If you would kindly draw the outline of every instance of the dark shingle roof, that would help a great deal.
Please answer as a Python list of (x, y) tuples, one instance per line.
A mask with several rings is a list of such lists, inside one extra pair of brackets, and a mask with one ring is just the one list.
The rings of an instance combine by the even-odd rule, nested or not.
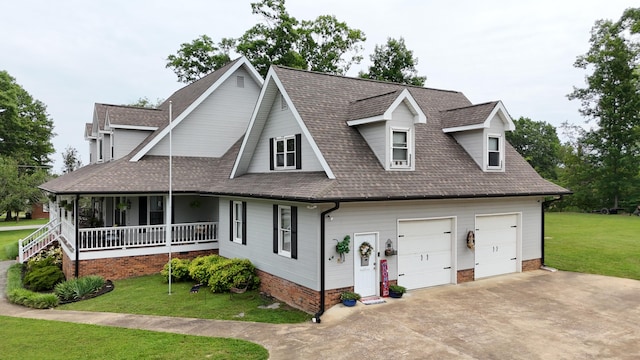
[(456, 108), (442, 111), (441, 116), (442, 128), (451, 128), (482, 124), (488, 117), (498, 104), (498, 101), (484, 103), (460, 108)]
[(390, 106), (400, 94), (402, 90), (397, 90), (391, 92), (370, 97), (358, 99), (351, 103), (349, 107), (348, 120), (362, 119), (382, 115)]
[(99, 128), (103, 130), (107, 115), (111, 125), (122, 125), (148, 127), (158, 127), (164, 122), (166, 122), (167, 116), (163, 111), (156, 109), (131, 106), (96, 103), (95, 108), (98, 119)]
[[(563, 194), (568, 191), (541, 178), (510, 145), (506, 146), (506, 172), (483, 172), (451, 135), (446, 134), (441, 130), (453, 112), (457, 117), (461, 112), (446, 110), (473, 108), (467, 98), (460, 92), (431, 89), (275, 67), (275, 72), (336, 178), (331, 180), (322, 172), (287, 172), (253, 173), (228, 179), (240, 148), (241, 139), (221, 159), (174, 157), (174, 192), (188, 191), (230, 195), (315, 201), (358, 201), (392, 199), (415, 199), (488, 197)], [(354, 104), (363, 99), (379, 104), (386, 103), (389, 98), (406, 87), (429, 120), (424, 124), (415, 124), (415, 171), (385, 171), (356, 127), (350, 127), (345, 123), (352, 115)], [(125, 158), (105, 164), (91, 165), (44, 184), (42, 188), (56, 193), (145, 192), (166, 192), (168, 188), (168, 159), (164, 157), (146, 156), (136, 163)], [(357, 111), (359, 116), (379, 112), (380, 106), (370, 112), (363, 107)]]

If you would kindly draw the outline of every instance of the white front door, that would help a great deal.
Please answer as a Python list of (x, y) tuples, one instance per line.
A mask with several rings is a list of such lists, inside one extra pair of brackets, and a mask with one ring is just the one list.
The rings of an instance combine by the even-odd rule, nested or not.
[(452, 283), (454, 274), (452, 249), (454, 220), (450, 218), (442, 219), (400, 220), (398, 226), (398, 284), (409, 289), (414, 289)]
[(517, 272), (518, 268), (517, 243), (518, 233), (518, 214), (506, 214), (504, 215), (476, 216), (475, 249), (475, 279), (486, 277)]
[[(354, 291), (363, 297), (376, 295), (378, 294), (377, 277), (377, 247), (378, 237), (377, 233), (367, 233), (363, 234), (355, 234), (354, 239), (354, 246), (353, 250), (354, 262)], [(360, 248), (365, 242), (372, 247), (371, 253), (369, 257), (361, 257)]]

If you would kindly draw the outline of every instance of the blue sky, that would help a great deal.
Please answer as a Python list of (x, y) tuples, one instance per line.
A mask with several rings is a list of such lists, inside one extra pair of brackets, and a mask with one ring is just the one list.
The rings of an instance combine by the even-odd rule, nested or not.
[[(597, 19), (618, 19), (625, 8), (637, 6), (637, 1), (624, 0), (614, 1), (481, 1), (463, 0), (453, 1), (303, 0), (287, 0), (286, 6), (290, 14), (300, 20), (311, 20), (320, 15), (331, 14), (351, 27), (361, 29), (367, 36), (363, 63), (353, 66), (349, 74), (355, 76), (359, 70), (366, 70), (369, 56), (377, 44), (385, 44), (387, 37), (404, 37), (407, 46), (419, 60), (419, 74), (427, 76), (427, 87), (461, 91), (474, 103), (502, 100), (513, 118), (523, 116), (557, 125), (565, 121), (576, 124), (585, 124), (578, 112), (579, 103), (565, 98), (574, 86), (583, 87), (586, 73), (572, 66), (577, 56), (587, 51), (591, 28)], [(0, 70), (6, 70), (32, 95), (46, 104), (58, 135), (52, 140), (56, 149), (54, 171), (61, 172), (61, 154), (68, 145), (77, 148), (84, 164), (89, 163), (88, 144), (83, 137), (84, 123), (91, 121), (94, 102), (126, 104), (143, 97), (164, 99), (182, 86), (173, 72), (165, 67), (167, 56), (177, 51), (181, 43), (189, 42), (203, 33), (217, 41), (223, 37), (237, 37), (261, 19), (251, 13), (250, 0), (230, 1), (185, 0), (181, 1), (150, 0), (79, 1), (20, 0), (2, 4), (2, 21), (0, 25)]]

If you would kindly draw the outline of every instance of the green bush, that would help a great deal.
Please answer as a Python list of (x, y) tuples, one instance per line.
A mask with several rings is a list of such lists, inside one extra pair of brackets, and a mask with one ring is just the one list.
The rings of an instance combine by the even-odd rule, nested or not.
[(218, 255), (211, 255), (207, 256), (198, 257), (193, 260), (189, 266), (189, 274), (193, 280), (198, 282), (204, 284), (208, 283), (211, 276), (210, 270), (213, 265), (225, 259)]
[(94, 293), (102, 288), (105, 282), (103, 278), (95, 275), (83, 277), (76, 279), (71, 279), (57, 284), (54, 289), (55, 295), (62, 301), (68, 301), (81, 299), (83, 297), (88, 294)]
[[(189, 273), (189, 268), (191, 261), (187, 259), (172, 258), (171, 263), (171, 273), (172, 281), (178, 282), (183, 281), (188, 281), (192, 280)], [(164, 278), (167, 283), (169, 279), (169, 262), (167, 262), (162, 269), (161, 274)]]
[(246, 284), (250, 290), (257, 288), (260, 282), (260, 278), (256, 274), (254, 265), (247, 259), (230, 259), (222, 258), (222, 259), (210, 267), (209, 272), (211, 275), (207, 283), (213, 292), (225, 292), (229, 291), (231, 287), (237, 287)]
[(15, 304), (36, 308), (51, 308), (57, 306), (58, 302), (58, 298), (53, 294), (42, 294), (33, 292), (23, 288), (22, 281), (22, 274), (23, 264), (14, 264), (9, 269), (7, 273), (7, 279), (6, 294), (9, 301)]
[(55, 285), (65, 280), (64, 272), (56, 265), (40, 266), (41, 260), (36, 267), (28, 270), (24, 277), (23, 281), (25, 287), (33, 291), (48, 291), (53, 290)]
[(58, 305), (58, 297), (54, 294), (44, 294), (38, 293), (22, 288), (18, 288), (10, 291), (7, 295), (10, 302), (21, 305), (33, 308), (42, 309), (48, 308), (52, 308)]
[(5, 255), (7, 259), (15, 259), (18, 257), (19, 253), (19, 249), (18, 242), (13, 242), (13, 243), (5, 245), (4, 252), (5, 250)]
[(28, 261), (28, 268), (31, 268), (33, 266), (39, 266), (56, 265), (61, 268), (62, 266), (62, 251), (60, 245), (56, 244), (57, 245), (52, 245), (41, 251)]

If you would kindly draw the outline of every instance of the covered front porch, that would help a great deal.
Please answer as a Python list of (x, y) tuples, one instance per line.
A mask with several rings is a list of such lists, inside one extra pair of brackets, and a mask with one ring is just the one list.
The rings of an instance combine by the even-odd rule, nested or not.
[[(56, 240), (60, 243), (66, 259), (71, 263), (78, 264), (86, 260), (129, 258), (158, 255), (165, 256), (168, 252), (183, 254), (218, 250), (218, 198), (193, 194), (182, 194), (173, 196), (171, 209), (167, 209), (169, 203), (167, 194), (135, 194), (123, 196), (122, 194), (100, 194), (98, 195), (66, 195), (50, 196), (50, 223), (26, 238), (20, 241), (20, 261), (25, 261), (52, 242)], [(66, 276), (73, 275), (78, 276), (79, 269), (75, 265), (65, 270)]]

